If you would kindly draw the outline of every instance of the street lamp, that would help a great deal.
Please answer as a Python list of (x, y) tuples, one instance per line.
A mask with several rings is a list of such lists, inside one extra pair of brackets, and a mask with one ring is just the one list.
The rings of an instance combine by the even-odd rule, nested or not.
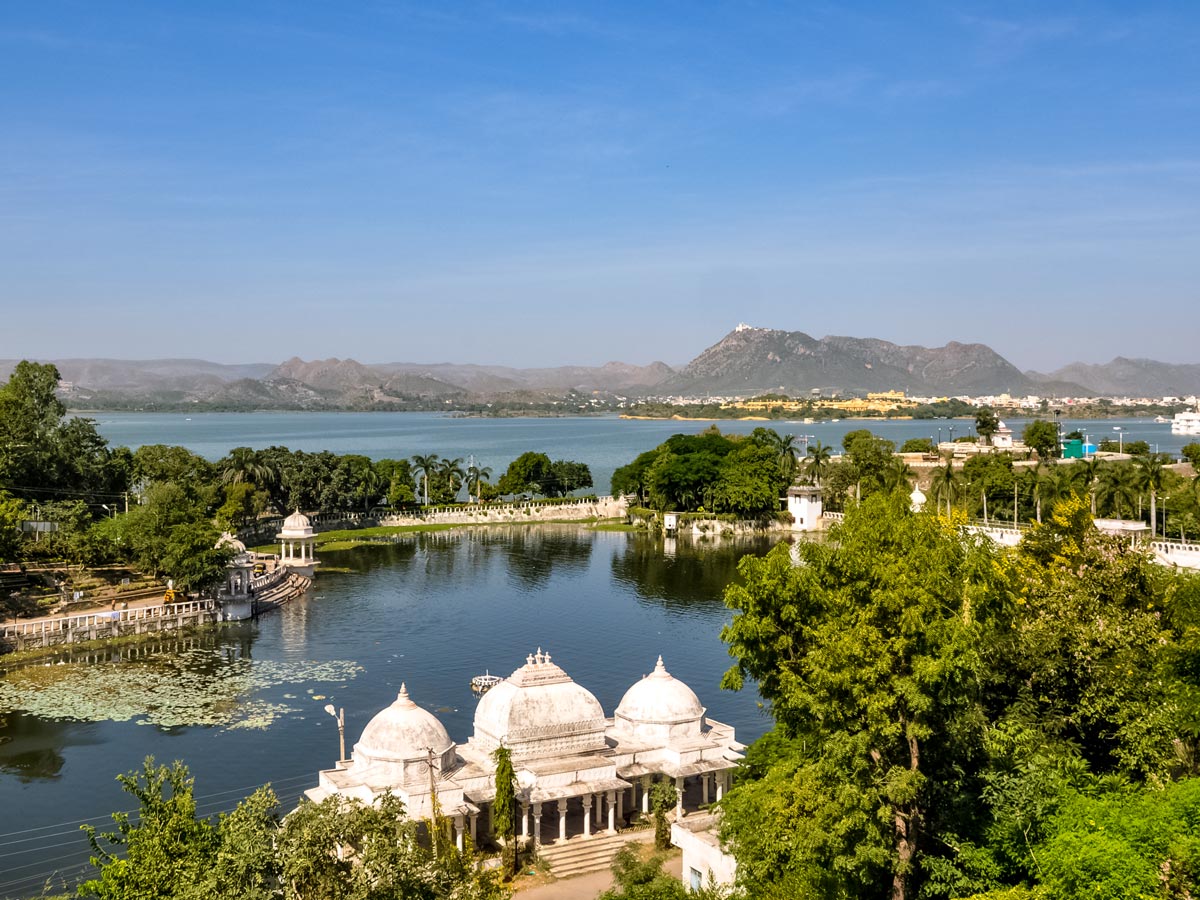
[(346, 759), (345, 751), (344, 728), (344, 708), (338, 710), (331, 704), (327, 704), (323, 709), (337, 721), (339, 737), (339, 744), (340, 752), (339, 761)]
[(1123, 428), (1119, 426), (1113, 426), (1113, 430), (1118, 433), (1119, 441), (1119, 452), (1123, 453)]

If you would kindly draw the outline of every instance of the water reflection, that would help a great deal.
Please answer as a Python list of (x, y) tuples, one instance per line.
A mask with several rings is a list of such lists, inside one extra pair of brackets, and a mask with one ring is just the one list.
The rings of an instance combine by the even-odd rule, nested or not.
[(65, 763), (64, 750), (68, 747), (98, 744), (101, 740), (97, 726), (92, 724), (46, 720), (19, 712), (0, 713), (0, 772), (15, 776), (23, 783), (59, 777)]
[(612, 557), (612, 574), (615, 579), (634, 588), (639, 599), (660, 602), (668, 612), (681, 611), (701, 604), (723, 609), (723, 589), (738, 578), (737, 563), (745, 554), (764, 555), (776, 541), (769, 537), (753, 537), (692, 540), (682, 537), (675, 539), (674, 546), (666, 546), (663, 539), (644, 535), (632, 535), (626, 551)]

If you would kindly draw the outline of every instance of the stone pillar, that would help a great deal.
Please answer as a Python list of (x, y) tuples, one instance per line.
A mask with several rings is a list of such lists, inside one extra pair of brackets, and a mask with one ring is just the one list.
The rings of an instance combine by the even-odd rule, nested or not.
[(584, 833), (584, 838), (590, 838), (592, 834), (591, 829), (591, 824), (593, 795), (589, 793), (583, 796), (582, 800), (584, 815), (583, 819)]
[(616, 832), (615, 812), (616, 811), (615, 802), (614, 791), (608, 791), (606, 797), (608, 805), (608, 830), (611, 834)]
[(459, 852), (464, 852), (464, 816), (460, 814), (453, 817), (456, 846)]
[(683, 803), (684, 785), (684, 778), (681, 776), (675, 778), (675, 784), (677, 795), (676, 816), (677, 820), (684, 818), (684, 807)]
[(595, 798), (594, 823), (598, 828), (602, 823), (603, 813), (603, 806), (604, 798), (603, 794), (597, 793)]
[(529, 804), (523, 801), (521, 804), (521, 827), (522, 831), (521, 836), (524, 840), (529, 838)]
[(473, 844), (477, 843), (477, 826), (478, 814), (471, 813), (469, 817), (470, 836)]
[(641, 805), (642, 813), (648, 815), (650, 811), (650, 796), (651, 780), (650, 776), (642, 776), (641, 780), (642, 788), (642, 803)]
[(541, 845), (541, 826), (542, 804), (536, 801), (533, 805), (534, 844), (535, 854)]
[(716, 799), (718, 803), (722, 800), (723, 796), (726, 773), (723, 771), (717, 773), (715, 777), (716, 783)]
[(568, 803), (567, 799), (558, 799), (557, 804), (559, 819), (558, 823), (559, 827), (559, 842), (565, 842), (567, 838), (566, 832), (567, 820), (567, 807)]
[(286, 545), (286, 541), (281, 539), (280, 556), (281, 560), (283, 559), (285, 552)]
[(624, 823), (624, 812), (623, 808), (624, 804), (624, 798), (625, 790), (623, 789), (617, 791), (617, 817), (620, 822)]
[(709, 802), (709, 773), (701, 774), (702, 798), (702, 803), (707, 806)]

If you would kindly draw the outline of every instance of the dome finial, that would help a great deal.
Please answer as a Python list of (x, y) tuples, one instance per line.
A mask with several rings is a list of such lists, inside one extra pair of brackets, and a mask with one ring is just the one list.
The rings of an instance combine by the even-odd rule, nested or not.
[(406, 683), (402, 682), (397, 698), (397, 702), (399, 705), (411, 707), (416, 705), (411, 699), (406, 687)]

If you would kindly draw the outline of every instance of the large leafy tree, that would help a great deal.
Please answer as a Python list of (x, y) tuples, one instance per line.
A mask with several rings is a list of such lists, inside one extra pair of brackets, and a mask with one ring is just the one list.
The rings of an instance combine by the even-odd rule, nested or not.
[(1000, 427), (1000, 421), (994, 410), (984, 405), (977, 411), (975, 417), (976, 432), (982, 440), (983, 444), (987, 445), (991, 443), (991, 439)]
[[(761, 559), (747, 556), (738, 567), (745, 583), (729, 586), (725, 599), (735, 618), (721, 633), (736, 661), (722, 684), (735, 690), (753, 678), (777, 723), (777, 742), (788, 749), (765, 768), (778, 774), (730, 793), (725, 827), (752, 895), (770, 897), (817, 895), (916, 897), (920, 854), (943, 848), (946, 837), (974, 827), (953, 799), (982, 760), (981, 678), (983, 671), (982, 638), (1005, 597), (999, 568), (985, 546), (964, 539), (944, 519), (911, 512), (904, 497), (880, 495), (852, 509), (828, 542), (797, 544), (801, 565), (793, 565), (787, 546), (777, 548)], [(762, 817), (758, 804), (766, 803), (778, 817)], [(767, 831), (781, 840), (764, 842)]]
[(1022, 434), (1022, 440), (1027, 446), (1035, 451), (1040, 459), (1047, 459), (1054, 455), (1058, 440), (1058, 432), (1055, 424), (1045, 420), (1035, 420), (1026, 425)]

